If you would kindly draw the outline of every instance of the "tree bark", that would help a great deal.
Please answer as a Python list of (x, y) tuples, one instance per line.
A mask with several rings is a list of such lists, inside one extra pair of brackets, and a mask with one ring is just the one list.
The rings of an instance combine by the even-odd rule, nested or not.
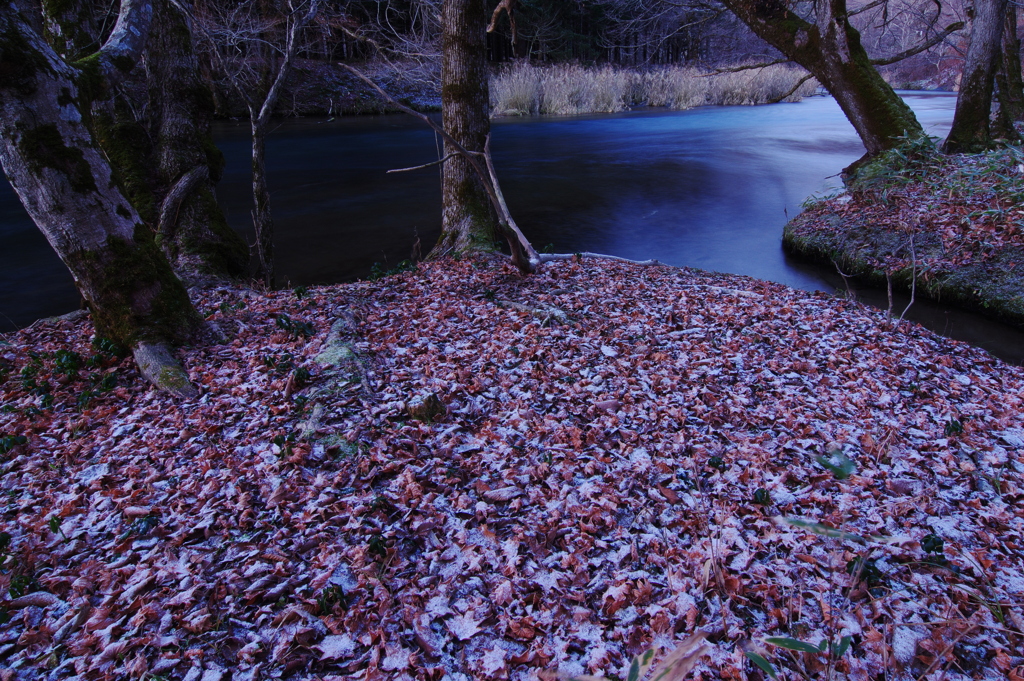
[(997, 119), (998, 129), (996, 133), (1005, 139), (1017, 140), (1019, 137), (1014, 126), (1015, 122), (1024, 120), (1024, 80), (1022, 74), (1020, 54), (1021, 46), (1017, 28), (1018, 9), (1016, 4), (1007, 2), (1000, 56), (996, 73), (996, 85), (998, 94), (999, 114)]
[[(488, 77), (486, 55), (487, 12), (484, 0), (445, 0), (442, 9), (442, 123), (445, 131), (465, 149), (475, 152), (483, 152), (490, 131)], [(498, 227), (496, 217), (484, 183), (467, 158), (458, 154), (455, 146), (446, 140), (443, 153), (449, 159), (442, 164), (442, 233), (430, 256), (435, 257), (462, 253), (469, 250), (493, 250)]]
[[(212, 102), (208, 91), (201, 82), (186, 16), (167, 0), (153, 0), (153, 19), (146, 52), (146, 69), (134, 69), (126, 79), (134, 84), (128, 88), (93, 88), (88, 94), (86, 122), (130, 200), (145, 222), (155, 225), (160, 219), (159, 242), (178, 273), (193, 281), (212, 277), (238, 277), (245, 274), (248, 266), (248, 249), (244, 241), (228, 226), (212, 191), (223, 165), (223, 157), (213, 143), (211, 134)], [(51, 45), (69, 64), (95, 51), (99, 37), (93, 4), (80, 0), (42, 3), (45, 36)], [(200, 166), (207, 168), (205, 177), (189, 186), (191, 192), (175, 197), (175, 210), (165, 215), (164, 207), (173, 188), (180, 187), (180, 179)]]
[(944, 150), (948, 153), (968, 152), (981, 150), (991, 145), (990, 123), (994, 73), (1003, 33), (1006, 13), (1006, 0), (975, 0), (974, 14), (971, 35), (952, 126), (944, 144)]
[(810, 72), (832, 94), (859, 135), (870, 157), (898, 145), (906, 137), (922, 135), (923, 131), (913, 112), (882, 78), (873, 65), (861, 43), (858, 31), (850, 24), (845, 0), (825, 0), (815, 4), (816, 12), (813, 23), (800, 17), (782, 0), (724, 0), (724, 5), (752, 29), (757, 35)]
[[(214, 187), (220, 178), (224, 161), (212, 138), (211, 125), (214, 107), (211, 95), (201, 79), (187, 15), (167, 0), (156, 0), (153, 33), (151, 37), (147, 72), (150, 95), (150, 107), (156, 118), (153, 133), (155, 141), (155, 165), (159, 168), (160, 184), (156, 192), (161, 204), (161, 233), (167, 232), (170, 238), (162, 238), (161, 245), (177, 271), (192, 280), (214, 277), (238, 278), (247, 275), (249, 254), (245, 241), (229, 227), (214, 194)], [(184, 195), (173, 197), (176, 203), (174, 212), (164, 210), (174, 190), (187, 177), (193, 179)], [(187, 8), (190, 0), (178, 0)]]
[(145, 42), (153, 9), (149, 0), (124, 0), (114, 33), (101, 50), (85, 60), (83, 68), (71, 68), (26, 22), (13, 4), (0, 5), (0, 162), (25, 208), (72, 274), (78, 289), (90, 307), (97, 334), (133, 349), (138, 354), (149, 354), (147, 348), (163, 348), (163, 362), (148, 362), (144, 374), (161, 387), (181, 395), (195, 394), (183, 371), (172, 360), (165, 344), (192, 339), (204, 326), (182, 285), (157, 247), (153, 235), (115, 182), (113, 173), (84, 124), (79, 102), (83, 101), (82, 89), (108, 88), (130, 69)]

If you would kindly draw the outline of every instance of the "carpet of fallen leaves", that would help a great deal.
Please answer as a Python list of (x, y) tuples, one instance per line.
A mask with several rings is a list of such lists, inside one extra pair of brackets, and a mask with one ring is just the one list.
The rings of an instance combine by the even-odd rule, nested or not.
[[(553, 263), (529, 278), (496, 261), (432, 263), (379, 281), (265, 294), (225, 288), (197, 293), (197, 304), (230, 340), (183, 351), (182, 358), (203, 397), (189, 404), (150, 390), (130, 365), (91, 340), (88, 319), (41, 321), (0, 344), (0, 620), (0, 679), (186, 679), (190, 681), (277, 679), (534, 679), (548, 672), (622, 674), (632, 655), (706, 631), (713, 650), (691, 674), (698, 679), (766, 679), (743, 653), (758, 652), (785, 678), (844, 679), (1017, 679), (1024, 676), (1024, 370), (856, 303), (737, 276), (593, 261)], [(315, 439), (296, 436), (325, 372), (316, 361), (334, 321), (345, 311), (356, 316), (363, 378), (341, 387), (320, 415)], [(838, 661), (824, 653), (790, 652), (763, 642), (765, 636), (786, 636), (810, 643), (853, 641)], [(779, 516), (820, 524), (808, 528), (779, 521)], [(423, 418), (423, 404), (445, 410)], [(849, 535), (820, 535), (826, 525)]]

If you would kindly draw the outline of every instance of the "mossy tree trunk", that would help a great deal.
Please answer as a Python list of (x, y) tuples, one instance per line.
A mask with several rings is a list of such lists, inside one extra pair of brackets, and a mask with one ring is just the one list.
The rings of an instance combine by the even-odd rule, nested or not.
[(979, 151), (991, 145), (990, 124), (994, 75), (1003, 35), (1007, 0), (975, 0), (970, 41), (964, 67), (952, 126), (944, 144), (944, 150), (949, 153)]
[[(445, 131), (466, 150), (483, 153), (490, 129), (486, 34), (488, 15), (484, 0), (445, 0), (442, 9), (442, 123)], [(462, 253), (469, 250), (493, 250), (498, 230), (497, 218), (485, 185), (467, 158), (458, 154), (455, 146), (447, 141), (444, 146), (445, 161), (442, 166), (442, 233), (431, 253), (431, 257)]]
[(1018, 32), (1018, 9), (1016, 4), (1008, 2), (1004, 21), (1002, 42), (996, 75), (996, 85), (998, 93), (999, 113), (997, 120), (998, 130), (993, 131), (1001, 137), (1015, 140), (1019, 139), (1013, 123), (1024, 120), (1024, 83), (1020, 56), (1021, 44)]
[[(127, 88), (95, 88), (88, 106), (87, 123), (128, 196), (145, 221), (158, 229), (158, 240), (178, 273), (193, 281), (213, 276), (233, 278), (245, 275), (248, 265), (248, 247), (228, 225), (212, 191), (223, 166), (223, 157), (213, 143), (211, 133), (212, 99), (200, 79), (187, 18), (168, 0), (153, 0), (154, 17), (146, 52), (146, 69), (135, 68), (127, 78), (135, 86)], [(92, 3), (81, 0), (42, 3), (46, 39), (68, 63), (96, 51), (102, 17), (94, 16)]]
[(923, 131), (912, 110), (881, 77), (862, 45), (858, 31), (850, 24), (845, 0), (824, 0), (813, 5), (817, 12), (806, 19), (798, 16), (790, 5), (782, 0), (724, 0), (723, 4), (759, 36), (792, 60), (809, 71), (832, 94), (859, 135), (870, 157), (898, 145), (903, 138), (922, 135)]
[[(224, 164), (223, 156), (213, 142), (211, 127), (214, 106), (211, 94), (202, 81), (187, 17), (168, 0), (155, 0), (154, 28), (150, 41), (148, 77), (151, 109), (156, 117), (154, 129), (155, 153), (161, 184), (157, 191), (160, 202), (159, 231), (163, 247), (177, 270), (190, 278), (210, 276), (242, 277), (247, 274), (249, 262), (248, 248), (245, 242), (228, 224), (214, 194), (214, 187), (220, 179)], [(189, 0), (179, 0), (178, 4), (187, 5)]]
[(80, 63), (80, 69), (67, 64), (29, 25), (13, 4), (0, 5), (0, 159), (9, 180), (28, 212), (72, 274), (78, 288), (91, 309), (97, 334), (133, 349), (143, 373), (157, 385), (181, 395), (195, 394), (186, 376), (170, 355), (167, 344), (191, 339), (205, 326), (189, 300), (187, 292), (154, 242), (153, 233), (119, 187), (112, 170), (83, 122), (83, 109), (91, 99), (82, 92), (113, 85), (131, 69), (146, 40), (152, 14), (151, 0), (124, 0), (115, 30), (101, 50)]

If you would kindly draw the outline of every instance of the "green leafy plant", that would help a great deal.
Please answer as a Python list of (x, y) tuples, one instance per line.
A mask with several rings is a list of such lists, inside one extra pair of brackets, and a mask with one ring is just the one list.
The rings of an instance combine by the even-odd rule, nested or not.
[(754, 503), (764, 506), (771, 505), (772, 502), (770, 494), (766, 488), (757, 488), (753, 494), (753, 499)]
[(959, 420), (954, 418), (947, 421), (944, 428), (944, 432), (947, 437), (963, 434), (964, 429), (963, 423)]
[(340, 585), (331, 585), (322, 589), (316, 600), (321, 615), (328, 615), (332, 613), (336, 605), (340, 605), (343, 609), (347, 607), (347, 596)]
[(297, 286), (293, 288), (293, 292), (298, 300), (301, 300), (308, 295), (308, 290), (306, 286)]
[(849, 478), (853, 474), (856, 469), (856, 463), (842, 452), (841, 448), (835, 447), (828, 451), (828, 456), (820, 455), (817, 458), (817, 462), (823, 467), (830, 471), (837, 480), (844, 480)]
[(315, 335), (315, 329), (311, 323), (302, 321), (293, 320), (284, 314), (280, 314), (276, 320), (276, 325), (290, 334), (293, 339), (297, 339), (301, 337), (308, 338)]
[(62, 518), (56, 515), (49, 518), (48, 525), (51, 533), (55, 534), (59, 533), (65, 542), (71, 541), (64, 532), (62, 526)]
[(728, 467), (721, 456), (715, 455), (708, 459), (707, 465), (720, 471), (720, 472), (724, 472)]
[[(788, 637), (765, 637), (764, 642), (794, 653), (801, 653), (817, 657), (825, 657), (826, 672), (824, 678), (829, 679), (834, 671), (835, 665), (850, 647), (853, 639), (848, 635), (835, 640), (824, 639), (817, 645), (804, 641)], [(745, 651), (745, 656), (753, 663), (773, 679), (779, 678), (774, 667), (764, 656), (752, 651)]]
[(10, 452), (15, 447), (26, 444), (28, 440), (26, 436), (8, 436), (0, 436), (0, 455), (4, 455)]

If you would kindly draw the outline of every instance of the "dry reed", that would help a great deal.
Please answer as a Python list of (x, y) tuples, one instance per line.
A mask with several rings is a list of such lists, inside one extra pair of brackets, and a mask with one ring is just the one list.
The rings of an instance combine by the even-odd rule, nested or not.
[(576, 65), (534, 66), (524, 63), (517, 63), (499, 71), (491, 80), (492, 115), (571, 114), (616, 112), (643, 105), (682, 110), (704, 105), (753, 105), (782, 100), (796, 101), (815, 92), (819, 84), (811, 78), (786, 97), (806, 73), (801, 69), (783, 64), (735, 72), (717, 73), (690, 67), (664, 67), (642, 71), (612, 66), (586, 68)]

